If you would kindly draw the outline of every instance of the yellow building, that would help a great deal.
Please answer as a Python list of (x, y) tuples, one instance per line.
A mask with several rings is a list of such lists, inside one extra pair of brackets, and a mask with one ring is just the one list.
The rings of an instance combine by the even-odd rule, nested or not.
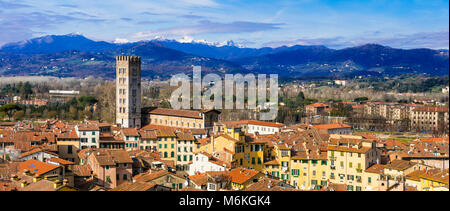
[[(289, 183), (290, 179), (290, 174), (291, 152), (291, 148), (284, 144), (276, 144), (278, 145), (274, 145), (273, 150), (271, 150), (271, 159), (272, 157), (276, 158), (264, 163), (264, 173), (273, 177), (281, 180), (285, 182)], [(268, 148), (267, 146), (264, 148)], [(267, 156), (264, 157), (267, 158)]]
[(379, 162), (381, 154), (376, 148), (376, 142), (373, 140), (345, 139), (330, 139), (327, 149), (328, 149), (329, 173), (330, 182), (334, 183), (347, 185), (347, 190), (352, 191), (359, 191), (363, 190), (363, 174), (364, 170)]
[(328, 168), (327, 153), (324, 151), (319, 151), (315, 152), (298, 152), (292, 156), (291, 163), (291, 175), (290, 184), (300, 189), (305, 190), (318, 190), (323, 187), (328, 185)]
[(235, 156), (234, 160), (238, 166), (242, 167), (256, 170), (263, 173), (264, 164), (264, 160), (265, 162), (264, 155), (268, 153), (266, 153), (266, 143), (255, 139), (245, 138), (235, 144)]
[(422, 175), (419, 176), (420, 180), (419, 191), (448, 191), (449, 189), (449, 169), (442, 170), (436, 169), (432, 170), (425, 171)]
[(57, 135), (56, 140), (58, 151), (58, 157), (72, 162), (79, 163), (78, 151), (80, 150), (80, 139), (76, 132), (74, 130), (72, 131), (63, 132)]
[(157, 135), (158, 139), (157, 146), (157, 150), (160, 154), (161, 159), (164, 160), (173, 161), (175, 166), (177, 163), (177, 159), (176, 155), (177, 147), (177, 141), (176, 139), (177, 137), (173, 130), (166, 130), (160, 129), (162, 130), (157, 130), (158, 134)]
[(384, 173), (384, 167), (385, 165), (380, 164), (376, 164), (364, 170), (364, 172), (362, 180), (363, 191), (381, 191), (386, 188), (384, 187), (385, 183), (383, 179), (382, 180), (382, 176)]

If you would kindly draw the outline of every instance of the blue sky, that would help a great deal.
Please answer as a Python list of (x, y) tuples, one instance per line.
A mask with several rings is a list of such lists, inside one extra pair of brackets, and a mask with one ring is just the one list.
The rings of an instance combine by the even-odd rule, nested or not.
[(334, 48), (340, 48), (372, 43), (377, 43), (399, 48), (422, 48), (449, 49), (449, 0), (334, 0), (174, 0), (165, 1), (161, 0), (48, 0), (43, 1), (29, 0), (0, 0), (0, 45), (50, 34), (80, 33), (91, 39), (122, 42), (162, 38), (182, 40), (205, 40), (211, 42), (221, 42), (230, 40), (247, 47), (277, 46), (298, 44), (309, 45), (324, 45)]

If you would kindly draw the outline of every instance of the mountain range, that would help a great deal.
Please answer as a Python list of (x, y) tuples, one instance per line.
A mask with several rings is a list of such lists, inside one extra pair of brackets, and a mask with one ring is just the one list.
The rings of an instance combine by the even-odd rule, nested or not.
[(30, 75), (44, 75), (62, 77), (83, 77), (92, 76), (108, 78), (114, 78), (115, 74), (114, 66), (115, 56), (120, 55), (133, 55), (142, 57), (142, 76), (149, 78), (167, 78), (177, 73), (192, 74), (192, 65), (201, 65), (203, 74), (212, 73), (222, 74), (229, 73), (270, 73), (277, 74), (281, 77), (340, 77), (362, 75), (370, 75), (377, 76), (407, 74), (407, 73), (437, 75), (449, 75), (449, 53), (445, 50), (419, 49), (398, 49), (372, 44), (336, 50), (321, 46), (305, 46), (299, 45), (274, 48), (246, 48), (234, 45), (232, 41), (218, 46), (207, 43), (191, 42), (184, 42), (162, 39), (121, 44), (91, 40), (79, 34), (69, 34), (67, 35), (50, 35), (19, 42), (6, 44), (0, 48), (0, 75), (5, 76)]

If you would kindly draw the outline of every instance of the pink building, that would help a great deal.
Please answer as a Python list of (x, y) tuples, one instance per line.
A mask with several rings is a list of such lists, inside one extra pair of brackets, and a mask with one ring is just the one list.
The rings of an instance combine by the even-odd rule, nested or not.
[(132, 181), (132, 164), (133, 162), (127, 151), (123, 149), (89, 149), (89, 152), (87, 152), (87, 163), (91, 168), (93, 172), (93, 176), (99, 186), (102, 186), (108, 188), (114, 188), (123, 183), (127, 181)]

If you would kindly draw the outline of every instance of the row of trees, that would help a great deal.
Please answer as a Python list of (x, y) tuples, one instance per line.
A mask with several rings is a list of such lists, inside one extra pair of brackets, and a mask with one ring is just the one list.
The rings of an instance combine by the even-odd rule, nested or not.
[(98, 101), (95, 97), (89, 96), (83, 96), (78, 98), (74, 98), (68, 102), (60, 103), (58, 102), (54, 103), (50, 103), (44, 106), (37, 107), (31, 106), (26, 106), (15, 104), (7, 104), (0, 107), (0, 116), (4, 118), (6, 117), (10, 120), (35, 119), (60, 119), (69, 120), (96, 119), (100, 119), (100, 115), (96, 106)]
[(32, 86), (29, 82), (26, 82), (24, 83), (21, 82), (17, 84), (7, 84), (0, 89), (0, 96), (19, 96), (23, 99), (29, 99), (33, 93)]

